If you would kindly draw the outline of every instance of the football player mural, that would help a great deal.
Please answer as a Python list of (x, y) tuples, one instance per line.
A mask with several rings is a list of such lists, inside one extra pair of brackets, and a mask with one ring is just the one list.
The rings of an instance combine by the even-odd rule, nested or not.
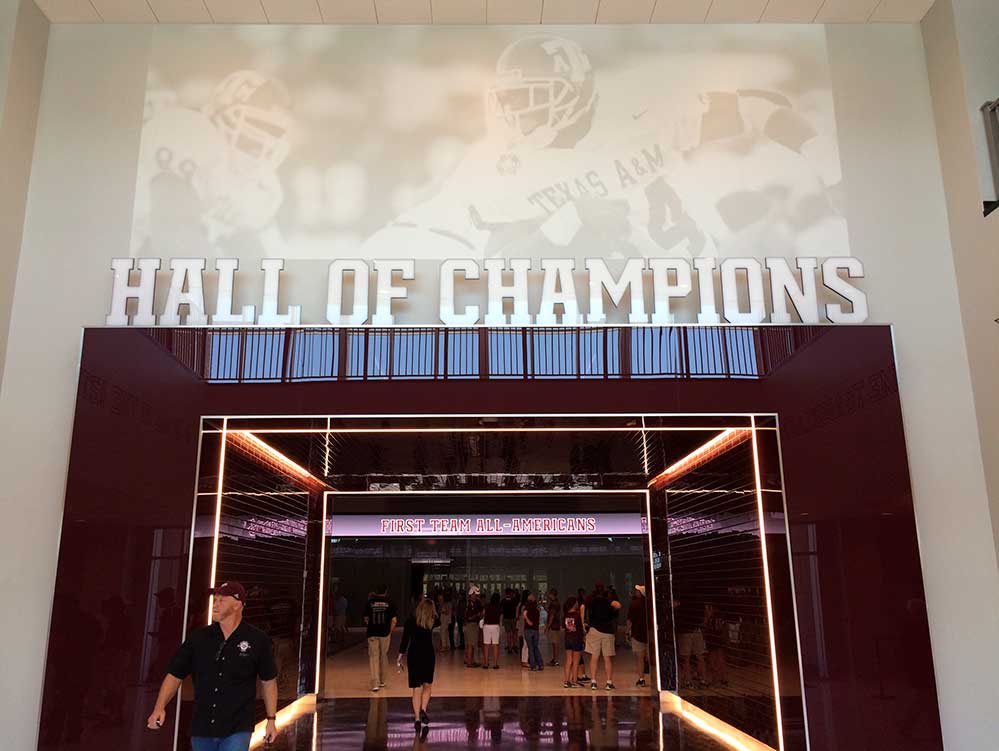
[[(849, 255), (846, 226), (839, 208), (839, 165), (823, 38), (812, 29), (783, 29), (767, 43), (733, 28), (618, 30), (596, 34), (576, 28), (541, 34), (492, 27), (456, 36), (443, 29), (355, 29), (348, 37), (326, 28), (306, 36), (262, 36), (241, 53), (230, 53), (215, 37), (235, 31), (200, 32), (196, 45), (218, 70), (224, 57), (233, 71), (182, 104), (170, 90), (207, 74), (197, 69), (199, 57), (167, 35), (184, 33), (157, 28), (166, 41), (151, 65), (167, 71), (168, 90), (150, 87), (141, 147), (132, 248), (135, 255), (240, 257), (242, 269), (259, 268), (258, 258), (417, 258), (560, 257)], [(254, 32), (240, 31), (243, 46)]]
[(232, 243), (239, 257), (279, 256), (286, 248), (275, 218), (285, 196), (277, 171), (290, 153), (292, 122), (289, 93), (279, 80), (250, 70), (239, 70), (223, 79), (200, 110), (179, 105), (174, 92), (158, 90), (147, 94), (137, 176), (132, 245), (133, 255), (220, 255)]
[(842, 222), (816, 166), (809, 163), (805, 152), (818, 133), (793, 107), (788, 97), (766, 89), (706, 92), (686, 100), (651, 100), (639, 111), (601, 116), (599, 81), (586, 53), (574, 40), (541, 33), (515, 41), (499, 56), (495, 79), (486, 96), (490, 136), (474, 147), (436, 197), (407, 211), (364, 244), (361, 257), (397, 256), (399, 247), (437, 248), (433, 256), (582, 257), (598, 248), (607, 256), (668, 256), (793, 254), (797, 234), (814, 224)]

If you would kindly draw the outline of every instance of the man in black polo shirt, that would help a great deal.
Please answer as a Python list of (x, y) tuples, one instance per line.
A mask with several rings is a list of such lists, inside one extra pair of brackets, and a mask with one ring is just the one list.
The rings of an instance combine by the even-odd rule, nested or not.
[(241, 620), (247, 591), (239, 582), (226, 582), (215, 589), (212, 612), (213, 624), (192, 631), (170, 662), (153, 710), (147, 721), (147, 727), (156, 730), (165, 723), (167, 705), (176, 694), (187, 674), (194, 676), (195, 706), (190, 730), (193, 751), (247, 751), (254, 726), (254, 714), (257, 677), (261, 679), (267, 720), (264, 739), (269, 743), (277, 736), (276, 721), (277, 694), (276, 669), (270, 638), (262, 631)]

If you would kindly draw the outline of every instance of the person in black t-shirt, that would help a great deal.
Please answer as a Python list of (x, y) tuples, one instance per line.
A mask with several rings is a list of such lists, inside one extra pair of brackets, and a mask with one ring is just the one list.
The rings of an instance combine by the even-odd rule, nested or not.
[(195, 706), (190, 730), (193, 751), (208, 751), (223, 747), (229, 751), (247, 751), (253, 730), (257, 678), (262, 681), (266, 718), (265, 740), (269, 743), (276, 739), (277, 673), (270, 639), (264, 632), (241, 620), (247, 590), (238, 582), (226, 582), (215, 589), (212, 608), (213, 624), (192, 631), (171, 660), (152, 712), (147, 719), (147, 728), (154, 730), (161, 728), (166, 722), (166, 708), (188, 674), (194, 678)]
[(369, 600), (364, 612), (363, 621), (367, 628), (367, 637), (369, 657), (369, 670), (371, 691), (376, 692), (385, 685), (385, 681), (388, 674), (388, 652), (391, 635), (397, 623), (397, 610), (387, 597), (387, 586), (379, 585), (373, 598)]
[(591, 690), (597, 690), (596, 676), (599, 658), (602, 654), (606, 675), (606, 690), (613, 690), (613, 657), (615, 653), (615, 636), (617, 613), (621, 607), (620, 602), (612, 598), (601, 582), (597, 582), (594, 590), (582, 609), (582, 619), (590, 625), (586, 635), (586, 650), (590, 655)]

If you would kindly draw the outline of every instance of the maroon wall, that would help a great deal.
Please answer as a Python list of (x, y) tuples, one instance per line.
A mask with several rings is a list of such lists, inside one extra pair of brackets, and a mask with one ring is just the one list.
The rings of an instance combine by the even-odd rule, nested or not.
[[(177, 608), (167, 603), (183, 600), (196, 469), (199, 416), (231, 414), (566, 413), (765, 413), (778, 414), (811, 747), (815, 751), (870, 748), (892, 751), (914, 748), (906, 734), (915, 718), (922, 749), (942, 749), (900, 410), (888, 327), (828, 327), (763, 379), (502, 380), (206, 384), (138, 330), (99, 329), (86, 332), (60, 551), (41, 722), (40, 749), (57, 749), (78, 739), (77, 749), (170, 748), (172, 727), (153, 735), (143, 729), (155, 693), (162, 657), (176, 645)], [(778, 630), (788, 632), (793, 614), (784, 613)], [(139, 669), (145, 653), (149, 669)]]

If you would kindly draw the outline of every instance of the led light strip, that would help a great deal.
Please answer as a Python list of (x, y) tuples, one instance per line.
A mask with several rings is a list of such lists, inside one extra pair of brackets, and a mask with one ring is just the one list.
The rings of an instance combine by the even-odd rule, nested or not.
[[(767, 621), (770, 644), (775, 708), (779, 749), (784, 751), (784, 740), (780, 690), (779, 686), (778, 663), (776, 649), (771, 587), (765, 521), (765, 514), (763, 500), (757, 435), (753, 431), (752, 436), (752, 442), (755, 482), (757, 490), (757, 500), (760, 535), (767, 611)], [(755, 416), (752, 421), (755, 428)]]
[[(312, 694), (306, 694), (285, 707), (277, 713), (275, 722), (279, 730), (286, 726), (303, 714), (309, 711), (316, 713), (316, 696)], [(258, 745), (263, 741), (266, 730), (266, 721), (261, 721), (255, 727), (250, 742), (251, 747)]]
[(662, 700), (671, 704), (668, 711), (676, 715), (699, 730), (711, 736), (735, 751), (773, 751), (770, 746), (748, 735), (670, 692), (665, 692)]
[(328, 493), (323, 493), (322, 502), (322, 510), (319, 545), (321, 549), (318, 606), (317, 627), (315, 694), (319, 696), (322, 663), (321, 665), (322, 648), (324, 637), (323, 620), (323, 604), (325, 584), (326, 531), (327, 501)]
[(207, 625), (212, 625), (212, 615), (216, 577), (221, 514), (223, 491), (225, 461), (228, 433), (228, 417), (223, 420), (218, 470), (218, 474), (212, 555), (210, 583), (210, 593), (207, 621)]
[(712, 459), (719, 453), (727, 451), (750, 438), (753, 434), (753, 429), (741, 428), (728, 428), (666, 469), (647, 483), (649, 488), (658, 490), (663, 488), (685, 474), (705, 464)]

